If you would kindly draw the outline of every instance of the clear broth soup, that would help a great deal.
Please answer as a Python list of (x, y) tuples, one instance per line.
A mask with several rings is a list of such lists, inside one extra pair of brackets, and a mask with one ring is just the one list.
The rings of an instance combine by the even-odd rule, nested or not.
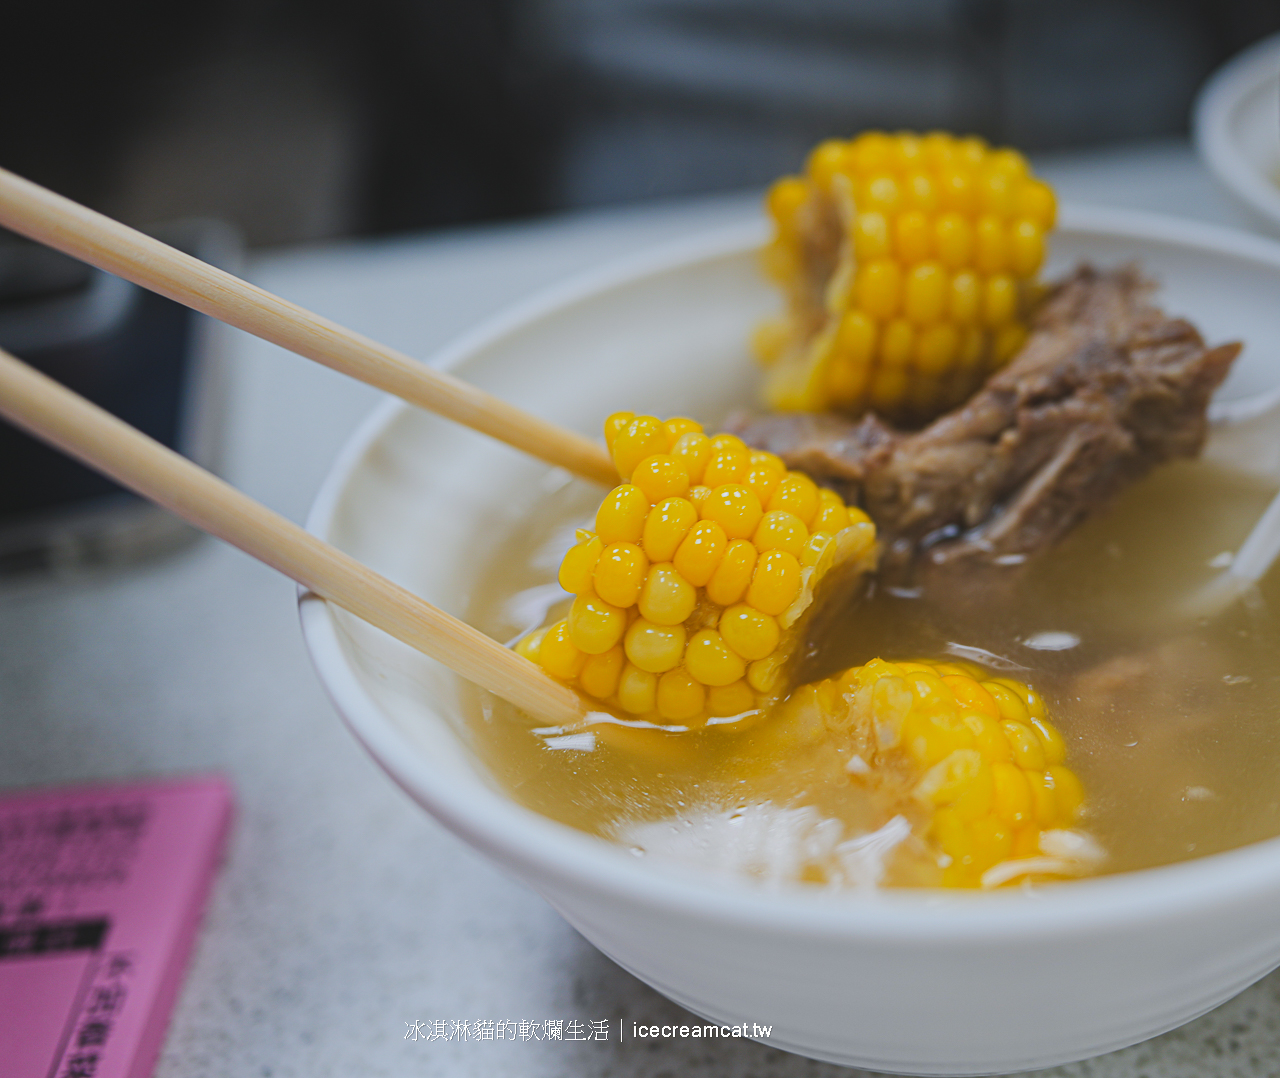
[[(1059, 547), (1023, 566), (1018, 587), (984, 594), (980, 603), (956, 605), (881, 589), (831, 621), (821, 640), (812, 640), (802, 680), (813, 680), (879, 656), (890, 660), (990, 653), (1013, 665), (997, 671), (1037, 687), (1068, 744), (1067, 761), (1086, 786), (1086, 812), (1079, 824), (1106, 849), (1105, 873), (1136, 869), (1216, 852), (1280, 834), (1280, 622), (1280, 575), (1272, 573), (1253, 602), (1241, 602), (1216, 620), (1189, 621), (1173, 613), (1175, 602), (1212, 578), (1247, 534), (1275, 493), (1275, 484), (1206, 460), (1164, 466), (1076, 529)], [(816, 820), (836, 818), (850, 836), (874, 829), (876, 808), (827, 753), (780, 748), (767, 719), (745, 730), (709, 727), (679, 734), (616, 725), (604, 735), (542, 730), (507, 703), (476, 690), (470, 720), (472, 745), (502, 787), (519, 803), (563, 823), (617, 841), (659, 821), (676, 829), (713, 813), (748, 826), (794, 828), (799, 842)], [(528, 520), (500, 546), (469, 612), (472, 623), (503, 642), (564, 612), (568, 601), (555, 582), (560, 557), (598, 504), (599, 490), (574, 481), (540, 501)], [(751, 818), (762, 806), (784, 807), (762, 824)]]

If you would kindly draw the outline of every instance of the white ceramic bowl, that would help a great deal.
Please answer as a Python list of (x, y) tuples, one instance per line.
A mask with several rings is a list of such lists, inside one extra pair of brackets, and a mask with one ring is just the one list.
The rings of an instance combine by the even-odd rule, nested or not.
[(1220, 68), (1202, 87), (1193, 109), (1192, 124), (1195, 143), (1204, 162), (1255, 223), (1269, 232), (1280, 234), (1280, 48), (1280, 35), (1274, 35), (1247, 49)]
[[(718, 1022), (756, 1022), (772, 1026), (767, 1043), (816, 1058), (898, 1073), (971, 1074), (1015, 1071), (1088, 1057), (1153, 1036), (1214, 1007), (1280, 964), (1280, 839), (1175, 866), (1013, 893), (965, 894), (918, 891), (829, 894), (801, 888), (780, 892), (637, 859), (622, 849), (534, 814), (511, 801), (476, 761), (460, 713), (459, 684), (446, 669), (306, 593), (300, 601), (304, 633), (320, 677), (351, 729), (395, 780), (441, 822), (544, 895), (579, 931), (619, 964), (693, 1012)], [(561, 289), (484, 327), (446, 351), (438, 362), (477, 384), (579, 431), (595, 433), (604, 415), (618, 409), (715, 416), (730, 398), (745, 399), (755, 378), (742, 341), (754, 319), (774, 305), (753, 257), (762, 232), (753, 227), (699, 241)], [(308, 527), (451, 613), (462, 614), (499, 535), (512, 530), (548, 480), (547, 468), (465, 430), (395, 402), (378, 409), (342, 454), (318, 497)], [(1162, 304), (1197, 320), (1208, 338), (1254, 340), (1223, 391), (1239, 402), (1280, 382), (1280, 245), (1241, 233), (1131, 213), (1067, 208), (1053, 246), (1056, 269), (1085, 256), (1106, 264), (1137, 259), (1163, 282)]]

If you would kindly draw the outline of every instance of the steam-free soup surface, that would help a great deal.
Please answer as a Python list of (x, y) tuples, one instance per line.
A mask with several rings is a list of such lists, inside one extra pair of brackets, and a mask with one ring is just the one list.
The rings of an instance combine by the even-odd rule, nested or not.
[[(1108, 852), (1103, 871), (1119, 871), (1182, 860), (1280, 834), (1280, 627), (1271, 612), (1280, 608), (1280, 578), (1274, 573), (1262, 584), (1260, 601), (1242, 603), (1214, 621), (1189, 621), (1174, 613), (1176, 601), (1216, 575), (1275, 494), (1271, 484), (1206, 462), (1170, 465), (1136, 486), (1069, 536), (1060, 547), (1023, 568), (1017, 588), (984, 588), (977, 602), (880, 588), (842, 614), (813, 645), (804, 673), (807, 681), (870, 660), (993, 654), (1009, 665), (999, 671), (1039, 688), (1068, 744), (1068, 762), (1085, 784), (1089, 802), (1080, 823)], [(790, 751), (773, 736), (768, 720), (743, 731), (725, 726), (679, 734), (617, 727), (600, 736), (542, 730), (504, 702), (477, 692), (470, 728), (475, 749), (509, 794), (531, 809), (610, 839), (645, 821), (691, 820), (715, 813), (748, 823), (758, 805), (807, 810), (807, 818), (836, 818), (851, 836), (877, 826), (876, 807), (832, 755), (811, 748)], [(555, 571), (575, 527), (590, 519), (599, 491), (574, 482), (544, 500), (498, 552), (470, 614), (473, 623), (505, 642), (536, 622), (556, 594)]]

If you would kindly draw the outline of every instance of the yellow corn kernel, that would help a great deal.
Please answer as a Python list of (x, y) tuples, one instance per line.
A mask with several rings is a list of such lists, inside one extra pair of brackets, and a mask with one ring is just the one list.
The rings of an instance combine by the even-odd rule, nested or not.
[(903, 189), (905, 205), (910, 209), (915, 210), (927, 215), (936, 213), (939, 203), (939, 195), (937, 183), (927, 171), (912, 171), (907, 174)]
[(616, 645), (603, 653), (588, 655), (578, 675), (579, 684), (586, 693), (598, 699), (607, 699), (616, 691), (625, 662), (625, 653), (622, 645)]
[(635, 466), (650, 455), (667, 452), (667, 442), (661, 421), (651, 416), (636, 416), (627, 426), (616, 433), (611, 450), (614, 462), (621, 477), (627, 482)]
[(883, 171), (890, 166), (893, 143), (891, 137), (881, 131), (868, 131), (861, 134), (853, 140), (849, 148), (848, 161), (856, 173), (865, 175)]
[(1006, 147), (992, 150), (986, 160), (986, 164), (989, 169), (1002, 172), (1015, 181), (1019, 181), (1029, 175), (1029, 166), (1024, 156), (1015, 149)]
[(606, 546), (619, 542), (637, 543), (641, 540), (644, 526), (650, 509), (649, 501), (639, 487), (629, 484), (623, 484), (613, 489), (605, 498), (597, 512), (595, 524), (595, 531)]
[(638, 607), (643, 618), (657, 625), (672, 626), (681, 624), (690, 616), (697, 602), (697, 594), (695, 589), (669, 562), (650, 566), (638, 598)]
[(978, 136), (967, 136), (956, 141), (955, 147), (957, 159), (969, 167), (975, 167), (982, 164), (988, 151), (988, 145), (985, 140)]
[(538, 663), (541, 643), (548, 629), (544, 628), (529, 633), (524, 636), (515, 644), (514, 649), (517, 653), (534, 663)]
[(766, 209), (780, 231), (784, 234), (793, 230), (796, 218), (802, 206), (809, 200), (810, 194), (809, 184), (803, 178), (791, 176), (778, 180), (771, 186), (766, 195)]
[(877, 326), (875, 321), (862, 310), (850, 310), (842, 318), (835, 343), (837, 359), (829, 376), (830, 389), (836, 400), (855, 400), (864, 387), (874, 359), (877, 341)]
[(1016, 211), (1020, 183), (1018, 178), (1001, 169), (988, 166), (981, 174), (979, 180), (979, 204), (981, 212), (1000, 218), (1010, 218)]
[(901, 191), (897, 179), (890, 173), (886, 172), (871, 176), (866, 179), (857, 195), (858, 207), (859, 211), (879, 212), (891, 218), (898, 210), (901, 203)]
[(611, 414), (604, 422), (604, 435), (608, 451), (612, 453), (614, 443), (618, 434), (627, 428), (635, 417), (634, 412), (626, 411), (622, 411)]
[(1025, 770), (1037, 772), (1043, 771), (1046, 765), (1044, 749), (1033, 731), (1023, 723), (1005, 720), (1001, 725), (1010, 745), (1015, 763)]
[(1046, 231), (1052, 229), (1056, 222), (1056, 197), (1051, 187), (1042, 181), (1032, 179), (1024, 181), (1019, 190), (1017, 210), (1018, 216), (1032, 220)]
[(721, 606), (730, 606), (739, 601), (746, 592), (756, 565), (757, 553), (755, 547), (746, 539), (734, 539), (728, 543), (720, 560), (705, 587), (708, 599)]
[(752, 451), (739, 436), (726, 432), (722, 432), (711, 437), (711, 445), (713, 452), (719, 452), (731, 449), (741, 451), (750, 455)]
[(957, 792), (952, 801), (952, 806), (960, 817), (967, 822), (972, 823), (993, 815), (995, 792), (990, 764), (976, 750), (972, 750), (978, 760), (977, 767), (963, 788)]
[(859, 268), (855, 285), (856, 305), (874, 319), (888, 319), (897, 313), (901, 301), (902, 279), (902, 270), (897, 262), (886, 258), (869, 262)]
[(1037, 735), (1043, 749), (1046, 762), (1050, 766), (1064, 764), (1066, 757), (1066, 746), (1062, 735), (1043, 717), (1043, 708), (1040, 716), (1033, 715), (1029, 718), (1028, 723)]
[(572, 641), (569, 632), (567, 619), (558, 622), (549, 628), (543, 637), (538, 652), (538, 662), (550, 674), (564, 680), (571, 680), (577, 676), (585, 662), (586, 656)]
[(714, 521), (704, 520), (694, 525), (681, 543), (674, 556), (673, 563), (677, 571), (695, 587), (703, 587), (707, 585), (719, 564), (728, 543), (728, 539), (722, 527)]
[(961, 704), (961, 721), (973, 734), (975, 746), (989, 762), (1012, 762), (1012, 751), (998, 719), (979, 712), (965, 710)]
[(749, 470), (748, 455), (745, 448), (731, 447), (713, 452), (706, 464), (702, 479), (703, 484), (714, 489), (725, 484), (740, 484)]
[(955, 274), (951, 279), (948, 312), (951, 319), (962, 326), (972, 324), (978, 320), (981, 308), (982, 289), (979, 277), (969, 269)]
[(887, 259), (893, 254), (888, 220), (884, 214), (872, 211), (857, 214), (854, 222), (853, 237), (854, 253), (858, 264), (866, 264), (879, 259)]
[(776, 652), (763, 659), (752, 662), (748, 667), (747, 676), (748, 684), (756, 691), (762, 694), (771, 694), (779, 685), (784, 664), (783, 660)]
[(763, 513), (759, 498), (745, 485), (729, 483), (714, 488), (700, 507), (700, 515), (703, 520), (709, 520), (719, 524), (730, 539), (743, 539), (751, 535), (757, 526)]
[(738, 655), (750, 662), (765, 658), (777, 648), (781, 635), (781, 630), (775, 618), (756, 609), (746, 603), (738, 603), (726, 609), (719, 619), (719, 631), (725, 643)]
[(655, 710), (656, 702), (657, 677), (654, 673), (642, 670), (628, 662), (624, 666), (617, 685), (616, 696), (620, 707), (625, 711), (632, 714), (647, 714)]
[(664, 673), (658, 678), (656, 694), (656, 705), (659, 715), (664, 719), (675, 721), (689, 720), (699, 715), (705, 707), (706, 689), (683, 668), (677, 668)]
[(763, 554), (774, 549), (786, 551), (798, 560), (809, 538), (809, 533), (803, 522), (796, 514), (783, 509), (772, 509), (762, 517), (754, 535), (752, 541), (758, 553)]
[(693, 485), (701, 485), (705, 468), (712, 452), (709, 437), (701, 432), (689, 431), (679, 437), (671, 448), (671, 455), (680, 461)]
[(794, 602), (801, 585), (800, 566), (797, 558), (785, 550), (775, 549), (762, 554), (756, 566), (746, 593), (747, 602), (753, 607), (765, 613), (776, 616), (781, 614)]
[(1016, 828), (1014, 832), (1014, 843), (1012, 857), (1024, 858), (1039, 855), (1041, 851), (1039, 847), (1040, 830), (1033, 822)]
[(1045, 254), (1045, 243), (1043, 231), (1039, 224), (1028, 218), (1022, 218), (1014, 222), (1009, 232), (1009, 266), (1013, 273), (1020, 277), (1031, 277), (1038, 271), (1044, 260)]
[(973, 244), (973, 229), (968, 219), (960, 213), (952, 211), (938, 215), (933, 224), (934, 234), (933, 247), (939, 262), (947, 269), (956, 270), (966, 267), (971, 263)]
[(925, 134), (921, 139), (921, 147), (924, 161), (926, 166), (935, 171), (941, 170), (950, 164), (954, 157), (954, 149), (952, 136), (944, 131), (932, 131)]
[(882, 367), (906, 367), (914, 354), (915, 330), (912, 324), (905, 319), (893, 319), (885, 328), (882, 337), (880, 359)]
[(943, 321), (923, 328), (918, 336), (915, 348), (915, 366), (918, 373), (927, 376), (919, 380), (926, 385), (940, 386), (942, 377), (954, 366), (960, 343), (960, 332), (951, 321)]
[(938, 187), (939, 203), (944, 210), (959, 213), (968, 216), (973, 213), (976, 201), (976, 187), (972, 170), (959, 163), (954, 163), (940, 171)]
[(743, 679), (724, 686), (712, 686), (707, 688), (707, 711), (712, 716), (725, 718), (740, 715), (757, 708), (755, 694), (747, 681)]
[(781, 479), (788, 473), (785, 463), (777, 455), (765, 450), (749, 450), (749, 464), (753, 470), (761, 469), (773, 472)]
[(1047, 715), (1043, 698), (1037, 690), (1030, 686), (1010, 678), (996, 677), (991, 680), (1008, 688), (1025, 706), (1030, 717), (1037, 719), (1045, 720)]
[[(840, 498), (834, 492), (824, 489), (819, 491), (819, 509), (812, 522), (812, 531), (816, 534), (821, 533), (833, 535), (848, 526), (850, 522), (849, 512)], [(818, 558), (806, 562), (806, 555), (803, 551), (799, 556), (802, 565), (815, 564)], [(806, 551), (812, 542), (812, 535), (806, 545)], [(825, 545), (824, 542), (818, 549), (818, 554)]]
[(925, 262), (912, 267), (906, 278), (903, 295), (903, 313), (907, 319), (918, 324), (927, 324), (935, 322), (944, 316), (947, 304), (950, 277), (938, 262)]
[(932, 826), (933, 833), (939, 846), (952, 860), (956, 865), (967, 865), (973, 861), (973, 843), (969, 830), (954, 809), (944, 808), (936, 812)]
[(1007, 231), (1003, 221), (995, 215), (987, 214), (977, 220), (975, 231), (974, 262), (975, 268), (982, 273), (987, 274), (999, 273), (1006, 268), (1008, 259), (1008, 246)]
[(753, 465), (749, 470), (743, 482), (756, 496), (762, 506), (767, 505), (770, 498), (785, 474), (785, 469), (781, 472), (774, 468), (766, 465)]
[(671, 562), (676, 551), (698, 520), (698, 513), (690, 501), (682, 497), (669, 497), (653, 506), (646, 520), (642, 537), (643, 551), (651, 563)]
[(768, 512), (784, 511), (795, 515), (806, 528), (816, 514), (819, 505), (818, 488), (811, 478), (800, 472), (788, 472), (777, 488), (767, 504)]
[(1025, 773), (1031, 790), (1036, 824), (1043, 829), (1051, 829), (1059, 824), (1058, 804), (1052, 779), (1046, 772), (1028, 769)]
[(636, 466), (632, 473), (632, 484), (639, 488), (652, 505), (669, 498), (682, 498), (688, 492), (690, 484), (688, 475), (681, 461), (666, 452), (647, 457)]
[(983, 286), (982, 319), (984, 324), (994, 329), (999, 329), (1012, 321), (1017, 313), (1017, 290), (1012, 276), (1005, 273), (998, 273), (988, 277)]
[(985, 816), (968, 823), (971, 839), (974, 863), (981, 871), (1009, 858), (1012, 854), (1014, 838), (1014, 829), (997, 818), (990, 816)]
[(902, 131), (893, 136), (892, 148), (890, 152), (890, 161), (893, 167), (899, 171), (906, 171), (920, 168), (923, 164), (923, 147), (921, 138), (910, 131)]
[(1021, 349), (1027, 339), (1027, 332), (1024, 326), (1016, 322), (1002, 326), (996, 334), (992, 351), (993, 359), (993, 365), (997, 367), (1002, 366), (1014, 357)]
[(648, 570), (648, 559), (641, 547), (633, 543), (615, 543), (606, 548), (596, 563), (592, 579), (595, 594), (610, 604), (625, 609), (634, 605), (637, 600)]
[(930, 221), (924, 212), (917, 209), (912, 209), (898, 215), (894, 222), (894, 254), (901, 263), (909, 265), (924, 261), (932, 256), (933, 250)]
[(577, 534), (578, 541), (566, 554), (559, 569), (558, 580), (562, 588), (570, 593), (579, 594), (593, 589), (592, 581), (595, 568), (604, 549), (604, 543), (598, 536), (580, 529)]
[(996, 703), (1002, 717), (1019, 723), (1025, 723), (1028, 717), (1028, 713), (1026, 705), (1018, 694), (1012, 691), (1007, 684), (992, 679), (982, 683), (982, 687), (989, 693)]
[(612, 648), (621, 640), (626, 627), (626, 618), (624, 610), (606, 602), (591, 593), (577, 595), (572, 605), (568, 619), (569, 636), (574, 645), (586, 655), (602, 654)]
[(994, 787), (995, 811), (1001, 820), (1014, 827), (1019, 827), (1033, 822), (1034, 812), (1031, 790), (1025, 772), (1014, 764), (1000, 761), (991, 764)]
[(686, 643), (686, 634), (682, 625), (657, 625), (641, 617), (635, 620), (627, 630), (624, 637), (624, 645), (627, 657), (631, 663), (640, 669), (652, 673), (661, 673), (674, 668), (680, 664)]
[(685, 655), (685, 667), (691, 676), (703, 685), (718, 686), (728, 685), (741, 679), (745, 673), (745, 664), (742, 657), (726, 643), (720, 632), (713, 629), (705, 629), (696, 633), (689, 642)]
[(843, 140), (829, 139), (818, 144), (810, 153), (806, 163), (806, 173), (816, 187), (824, 191), (830, 189), (834, 176), (844, 170), (846, 166), (847, 145)]
[(1062, 824), (1070, 823), (1075, 819), (1084, 800), (1084, 791), (1079, 778), (1068, 768), (1061, 764), (1056, 764), (1049, 767), (1046, 772), (1052, 781), (1057, 809), (1058, 819)]
[(946, 673), (942, 677), (942, 684), (947, 686), (955, 700), (966, 711), (972, 711), (990, 718), (1001, 718), (1000, 708), (990, 693), (965, 673)]
[[(915, 797), (938, 806), (953, 805), (967, 790), (983, 766), (982, 758), (975, 749), (956, 749), (927, 769), (911, 791)], [(882, 679), (887, 682), (894, 679)]]
[(674, 445), (685, 433), (701, 433), (703, 428), (700, 423), (688, 417), (676, 416), (665, 420), (662, 424), (667, 443), (667, 453), (672, 452)]

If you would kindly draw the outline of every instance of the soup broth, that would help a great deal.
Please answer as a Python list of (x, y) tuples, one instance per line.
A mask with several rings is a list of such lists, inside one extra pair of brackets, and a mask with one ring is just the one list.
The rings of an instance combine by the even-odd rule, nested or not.
[[(1175, 603), (1219, 572), (1275, 494), (1274, 484), (1203, 460), (1164, 467), (1075, 530), (1059, 547), (1017, 571), (1017, 586), (985, 588), (965, 599), (873, 585), (859, 602), (823, 620), (822, 638), (810, 640), (800, 677), (807, 682), (880, 656), (889, 660), (966, 658), (1036, 687), (1068, 744), (1067, 761), (1083, 782), (1088, 799), (1079, 827), (1094, 836), (1108, 855), (1100, 871), (1114, 872), (1178, 861), (1280, 834), (1280, 627), (1270, 611), (1280, 609), (1280, 576), (1272, 573), (1255, 597), (1211, 621), (1179, 618)], [(718, 864), (715, 827), (755, 828), (754, 849), (770, 845), (773, 868), (823, 883), (785, 851), (838, 821), (846, 839), (879, 827), (878, 806), (821, 743), (800, 745), (768, 717), (677, 733), (627, 724), (568, 732), (539, 728), (509, 705), (477, 690), (471, 720), (473, 746), (502, 787), (519, 803), (566, 824), (646, 850), (638, 835), (664, 833), (667, 849)], [(575, 481), (545, 500), (498, 552), (469, 613), (472, 623), (504, 641), (563, 613), (569, 602), (554, 581), (560, 558), (598, 502), (599, 492)], [(887, 883), (933, 883), (890, 875)], [(755, 869), (720, 857), (724, 868)]]

